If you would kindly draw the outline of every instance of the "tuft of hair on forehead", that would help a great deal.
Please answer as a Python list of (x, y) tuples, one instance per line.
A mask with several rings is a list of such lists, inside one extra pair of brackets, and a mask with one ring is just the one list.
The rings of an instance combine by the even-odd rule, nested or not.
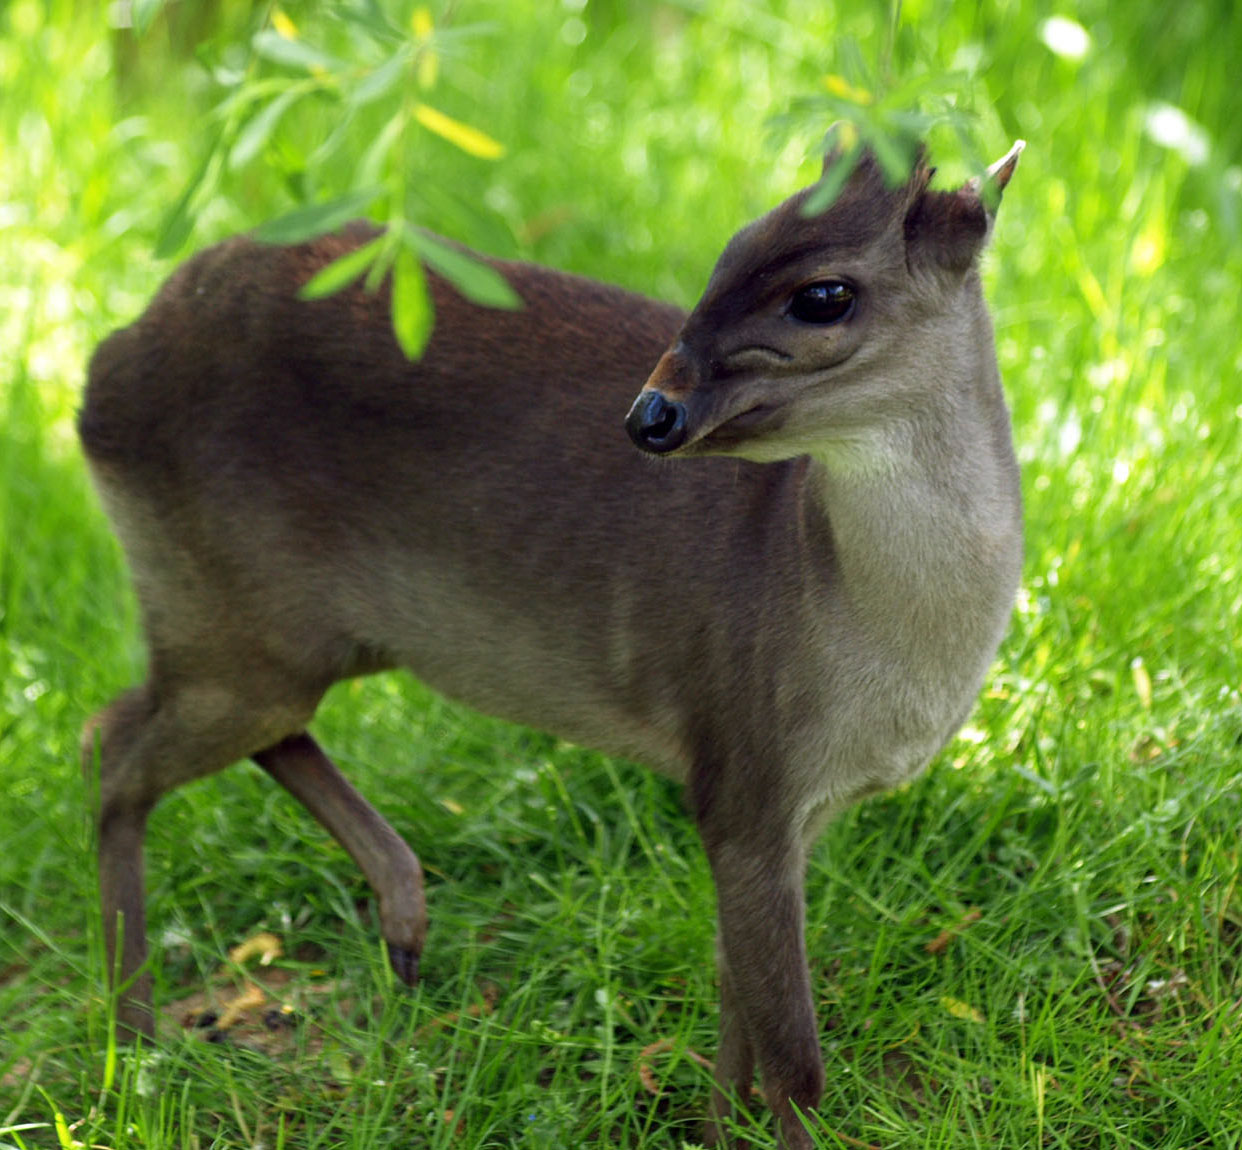
[[(844, 242), (864, 247), (907, 216), (911, 207), (926, 190), (935, 170), (927, 165), (925, 145), (919, 143), (909, 173), (902, 180), (891, 181), (876, 153), (867, 145), (851, 153), (832, 148), (825, 154), (821, 181), (831, 178), (838, 165), (847, 164), (851, 166), (834, 201), (822, 212), (808, 217), (809, 222), (822, 221), (823, 229), (841, 237)], [(800, 211), (817, 184), (793, 197)]]
[[(819, 214), (806, 215), (802, 207), (815, 186), (802, 190), (739, 232), (725, 248), (712, 279), (717, 283), (769, 277), (788, 265), (831, 251), (854, 255), (887, 240), (897, 255), (902, 243), (902, 226), (912, 203), (922, 193), (932, 172), (920, 163), (907, 181), (894, 187), (887, 184), (882, 167), (872, 151), (864, 149), (857, 154), (853, 168), (832, 204)], [(824, 167), (844, 159), (829, 152)]]

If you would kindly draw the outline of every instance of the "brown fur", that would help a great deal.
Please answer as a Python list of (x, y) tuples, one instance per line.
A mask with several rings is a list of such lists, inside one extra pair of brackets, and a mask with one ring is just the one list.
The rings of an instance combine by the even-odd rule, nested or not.
[[(406, 362), (391, 336), (388, 296), (356, 287), (311, 304), (295, 295), (315, 271), (373, 234), (365, 225), (289, 249), (235, 239), (200, 254), (174, 274), (139, 321), (103, 342), (92, 363), (79, 429), (99, 490), (130, 559), (150, 653), (149, 678), (87, 725), (86, 750), (100, 746), (100, 888), (110, 956), (116, 955), (123, 1025), (152, 1033), (143, 903), (142, 842), (147, 813), (168, 790), (250, 756), (298, 797), (356, 859), (374, 888), (395, 970), (412, 982), (427, 927), (418, 860), (305, 733), (324, 690), (340, 678), (406, 665), (432, 685), (485, 710), (643, 761), (685, 782), (718, 887), (722, 1035), (707, 1139), (716, 1144), (757, 1066), (785, 1148), (811, 1145), (793, 1110), (813, 1111), (824, 1082), (802, 932), (805, 852), (833, 809), (919, 770), (966, 714), (1007, 620), (1021, 556), (1017, 475), (975, 263), (990, 220), (977, 192), (929, 193), (925, 172), (890, 190), (868, 156), (828, 213), (805, 220), (798, 196), (735, 237), (691, 315), (599, 283), (521, 264), (495, 263), (525, 301), (515, 313), (475, 308), (433, 276), (436, 332), (421, 362)], [(647, 377), (646, 397), (665, 387), (687, 419), (678, 463), (648, 459), (626, 441), (623, 416)], [(790, 320), (785, 304), (804, 283), (846, 276), (859, 290), (850, 320), (825, 328)]]

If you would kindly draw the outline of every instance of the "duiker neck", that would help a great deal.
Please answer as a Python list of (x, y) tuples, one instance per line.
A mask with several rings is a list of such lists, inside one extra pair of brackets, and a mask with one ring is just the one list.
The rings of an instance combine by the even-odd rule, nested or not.
[(1021, 560), (1020, 500), (1016, 465), (1006, 431), (1007, 417), (995, 367), (989, 356), (981, 356), (966, 381), (956, 379), (942, 391), (928, 391), (907, 415), (893, 415), (863, 430), (834, 439), (813, 453), (805, 491), (812, 513), (825, 518), (833, 541), (835, 577), (851, 605), (853, 615), (873, 636), (901, 644), (907, 651), (925, 645), (943, 651), (946, 637), (958, 637), (951, 645), (987, 643), (1007, 615)]

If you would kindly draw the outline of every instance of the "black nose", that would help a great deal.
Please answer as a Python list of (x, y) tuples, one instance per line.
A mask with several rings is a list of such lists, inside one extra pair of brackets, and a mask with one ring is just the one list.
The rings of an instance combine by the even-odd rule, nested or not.
[(626, 420), (626, 428), (634, 444), (640, 449), (655, 454), (661, 454), (673, 451), (685, 442), (687, 418), (685, 406), (679, 402), (671, 401), (658, 391), (645, 391), (638, 396)]

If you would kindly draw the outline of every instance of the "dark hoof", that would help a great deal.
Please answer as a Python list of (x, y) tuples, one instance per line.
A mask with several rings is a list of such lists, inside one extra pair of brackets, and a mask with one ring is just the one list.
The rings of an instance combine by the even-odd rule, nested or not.
[(291, 1010), (279, 1008), (273, 1008), (266, 1011), (262, 1017), (263, 1023), (268, 1030), (274, 1032), (293, 1028), (297, 1019)]
[(419, 955), (410, 949), (389, 943), (387, 948), (390, 962), (392, 968), (399, 978), (407, 985), (413, 987), (417, 985), (419, 974)]

